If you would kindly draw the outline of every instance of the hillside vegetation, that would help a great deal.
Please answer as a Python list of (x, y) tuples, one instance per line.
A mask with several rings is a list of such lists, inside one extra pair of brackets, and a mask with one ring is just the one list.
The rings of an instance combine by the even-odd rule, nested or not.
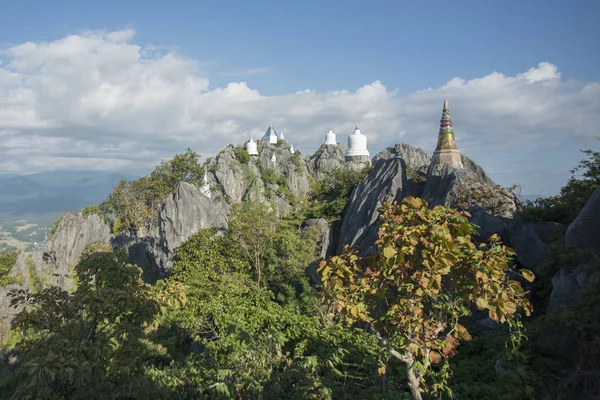
[[(152, 284), (144, 280), (142, 267), (132, 264), (126, 250), (98, 244), (89, 245), (73, 268), (73, 288), (66, 290), (53, 286), (29, 290), (10, 281), (16, 254), (0, 255), (0, 282), (11, 289), (12, 302), (27, 305), (12, 322), (11, 336), (2, 348), (0, 368), (0, 399), (148, 399), (418, 399), (425, 398), (510, 399), (591, 398), (600, 391), (599, 309), (600, 287), (593, 287), (577, 301), (551, 316), (545, 316), (553, 276), (567, 263), (588, 259), (585, 251), (574, 252), (557, 237), (541, 270), (535, 274), (515, 262), (515, 253), (496, 235), (481, 240), (465, 211), (441, 205), (430, 209), (424, 200), (411, 196), (381, 205), (375, 253), (366, 255), (348, 246), (340, 254), (321, 259), (322, 233), (306, 219), (343, 220), (353, 190), (371, 171), (335, 170), (313, 182), (307, 198), (294, 198), (289, 189), (289, 181), (263, 165), (252, 171), (245, 153), (231, 148), (250, 194), (259, 177), (268, 190), (260, 190), (266, 200), (287, 199), (291, 210), (284, 214), (267, 201), (226, 202), (228, 193), (216, 188), (229, 210), (227, 230), (200, 229), (175, 249), (170, 271)], [(114, 235), (139, 238), (157, 229), (156, 222), (166, 199), (176, 193), (181, 181), (201, 186), (205, 171), (215, 165), (213, 160), (202, 163), (197, 153), (188, 151), (162, 163), (148, 176), (132, 181), (121, 181), (103, 203), (84, 208), (84, 215), (99, 214), (110, 226)], [(524, 220), (554, 221), (566, 229), (600, 183), (600, 153), (589, 150), (558, 196), (527, 203), (515, 216)], [(550, 333), (568, 338), (573, 355), (566, 359), (556, 343), (543, 344)], [(491, 329), (474, 322), (483, 318), (491, 322)]]

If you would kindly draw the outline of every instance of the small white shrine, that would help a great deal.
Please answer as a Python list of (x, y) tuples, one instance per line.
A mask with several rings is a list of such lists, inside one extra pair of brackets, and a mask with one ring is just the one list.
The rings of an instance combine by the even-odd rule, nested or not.
[(346, 157), (363, 157), (361, 156), (371, 157), (367, 148), (367, 137), (361, 133), (361, 132), (357, 124), (354, 132), (348, 138), (348, 148), (346, 153)]
[(211, 194), (210, 187), (208, 181), (207, 171), (206, 169), (203, 179), (203, 183), (201, 187), (199, 189), (200, 192), (209, 198), (211, 198)]
[(336, 134), (330, 129), (328, 133), (326, 135), (326, 140), (324, 144), (327, 145), (337, 145), (336, 136)]
[(246, 149), (249, 155), (258, 155), (257, 143), (253, 141), (253, 140), (252, 136), (249, 141), (246, 144)]

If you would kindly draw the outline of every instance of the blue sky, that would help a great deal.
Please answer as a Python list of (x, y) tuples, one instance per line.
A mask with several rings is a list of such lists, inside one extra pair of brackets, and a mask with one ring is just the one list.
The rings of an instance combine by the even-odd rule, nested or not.
[(266, 94), (278, 94), (309, 88), (321, 91), (336, 89), (355, 89), (376, 79), (403, 92), (438, 86), (455, 76), (471, 79), (497, 70), (511, 76), (545, 60), (559, 66), (566, 79), (600, 80), (600, 25), (597, 20), (600, 13), (600, 2), (593, 0), (558, 1), (554, 0), (534, 0), (384, 1), (178, 1), (91, 1), (5, 0), (0, 18), (0, 37), (4, 44), (28, 41), (47, 41), (85, 30), (113, 30), (132, 28), (136, 30), (136, 42), (141, 45), (176, 46), (183, 55), (205, 61), (215, 85), (223, 84), (236, 75), (220, 76), (216, 71), (223, 68), (232, 72), (271, 67), (271, 72), (262, 76), (244, 77), (250, 86), (257, 86)]
[[(34, 91), (30, 78), (48, 73), (55, 79), (57, 72), (20, 70), (10, 63), (24, 54), (7, 51), (27, 42), (42, 44), (57, 43), (71, 35), (87, 38), (93, 33), (129, 30), (135, 33), (123, 41), (140, 49), (140, 64), (173, 53), (179, 62), (177, 77), (161, 75), (161, 79), (179, 84), (186, 77), (203, 81), (196, 92), (208, 94), (231, 83), (243, 83), (248, 90), (259, 92), (265, 106), (256, 108), (256, 120), (237, 114), (205, 118), (193, 126), (211, 129), (230, 140), (241, 140), (261, 127), (261, 121), (273, 119), (283, 128), (299, 135), (296, 147), (314, 152), (328, 123), (345, 132), (353, 122), (337, 108), (312, 114), (297, 110), (304, 104), (296, 92), (310, 88), (322, 102), (330, 102), (334, 91), (356, 93), (361, 88), (379, 81), (385, 88), (386, 104), (369, 102), (357, 94), (355, 99), (348, 99), (348, 107), (364, 102), (354, 110), (358, 120), (374, 114), (386, 114), (379, 121), (366, 122), (366, 135), (371, 130), (372, 153), (401, 140), (420, 146), (430, 153), (434, 144), (443, 96), (449, 95), (458, 138), (463, 136), (465, 153), (496, 174), (496, 180), (507, 185), (519, 179), (528, 192), (555, 192), (568, 176), (568, 171), (580, 157), (576, 149), (595, 146), (592, 131), (584, 127), (564, 145), (568, 127), (577, 123), (592, 125), (600, 113), (596, 99), (596, 85), (600, 80), (599, 22), (600, 1), (479, 0), (459, 1), (209, 1), (20, 1), (0, 0), (0, 61), (0, 67), (19, 75), (21, 84)], [(5, 124), (5, 147), (13, 149), (24, 146), (16, 139), (31, 135), (63, 143), (77, 135), (82, 159), (91, 157), (84, 152), (115, 147), (110, 133), (102, 143), (99, 132), (90, 132), (87, 139), (81, 139), (81, 125), (90, 126), (91, 122), (64, 118), (49, 129)], [(107, 166), (123, 166), (145, 171), (158, 160), (187, 147), (185, 141), (174, 139), (171, 147), (146, 148), (147, 158), (124, 158)], [(519, 87), (508, 78), (520, 76), (546, 62), (557, 70), (545, 69), (559, 89), (543, 90), (530, 84)], [(515, 95), (532, 90), (520, 103), (532, 108), (529, 121), (522, 110), (510, 108), (510, 97), (501, 104), (507, 110), (495, 111), (496, 106), (466, 109), (466, 104), (478, 104), (515, 90)], [(512, 130), (513, 143), (519, 150), (505, 146), (497, 151), (474, 139), (487, 120), (494, 128), (484, 128), (490, 137), (502, 136), (505, 122)], [(563, 110), (579, 118), (569, 123), (545, 125), (542, 108), (529, 102), (548, 102), (548, 96), (560, 96), (564, 99), (545, 105), (553, 120), (564, 105), (574, 104), (578, 110)], [(478, 98), (484, 89), (470, 89), (497, 70), (505, 78), (499, 91)], [(455, 77), (474, 84), (451, 90), (444, 86)], [(140, 138), (123, 127), (119, 133), (125, 142), (139, 143)], [(197, 138), (196, 142), (207, 155), (218, 150)], [(556, 162), (533, 165), (531, 158), (552, 157)], [(16, 159), (3, 170), (26, 172), (40, 167), (19, 170)], [(64, 168), (84, 168), (85, 161), (64, 163)], [(421, 91), (431, 87), (440, 94), (426, 99)], [(512, 159), (510, 172), (504, 171), (502, 159)], [(79, 93), (68, 104), (79, 104), (86, 95)], [(421, 100), (429, 106), (407, 114)], [(557, 164), (556, 156), (566, 147), (569, 153)], [(56, 153), (57, 166), (62, 158), (78, 158)], [(110, 115), (105, 110), (101, 113), (110, 126)], [(75, 57), (93, 57), (95, 50)], [(432, 140), (418, 140), (428, 131)], [(545, 178), (522, 178), (527, 173)], [(520, 135), (530, 138), (522, 142), (517, 139)], [(121, 157), (113, 151), (107, 158)]]

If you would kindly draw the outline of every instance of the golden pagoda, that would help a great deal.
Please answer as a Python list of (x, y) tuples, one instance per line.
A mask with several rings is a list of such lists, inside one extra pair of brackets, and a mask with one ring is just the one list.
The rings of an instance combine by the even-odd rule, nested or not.
[(457, 148), (450, 114), (449, 110), (448, 101), (444, 99), (442, 117), (440, 121), (440, 128), (439, 130), (437, 146), (433, 154), (432, 163), (437, 164), (449, 164), (456, 168), (462, 168), (462, 158), (460, 153)]

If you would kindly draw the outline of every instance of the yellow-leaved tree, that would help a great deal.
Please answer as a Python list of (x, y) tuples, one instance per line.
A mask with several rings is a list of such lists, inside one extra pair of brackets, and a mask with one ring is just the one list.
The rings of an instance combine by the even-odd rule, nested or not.
[[(477, 246), (472, 241), (474, 226), (464, 217), (469, 215), (441, 205), (429, 210), (426, 201), (409, 196), (400, 203), (385, 203), (380, 210), (381, 225), (376, 243), (376, 253), (365, 257), (347, 246), (342, 254), (322, 262), (318, 270), (322, 279), (321, 296), (329, 308), (329, 316), (345, 324), (364, 329), (376, 336), (382, 348), (406, 365), (409, 389), (415, 399), (421, 399), (421, 392), (441, 393), (450, 391), (443, 378), (449, 370), (448, 359), (454, 355), (460, 340), (470, 340), (470, 334), (461, 323), (461, 318), (471, 315), (471, 309), (487, 310), (491, 319), (515, 327), (519, 327), (518, 317), (522, 311), (528, 316), (533, 309), (521, 285), (507, 274), (514, 252), (500, 243), (496, 234), (486, 243)], [(432, 364), (440, 365), (437, 381), (430, 385), (425, 385), (428, 374), (432, 372)], [(533, 281), (535, 275), (530, 271), (522, 269), (517, 272), (526, 280)], [(383, 364), (379, 373), (386, 373)]]

